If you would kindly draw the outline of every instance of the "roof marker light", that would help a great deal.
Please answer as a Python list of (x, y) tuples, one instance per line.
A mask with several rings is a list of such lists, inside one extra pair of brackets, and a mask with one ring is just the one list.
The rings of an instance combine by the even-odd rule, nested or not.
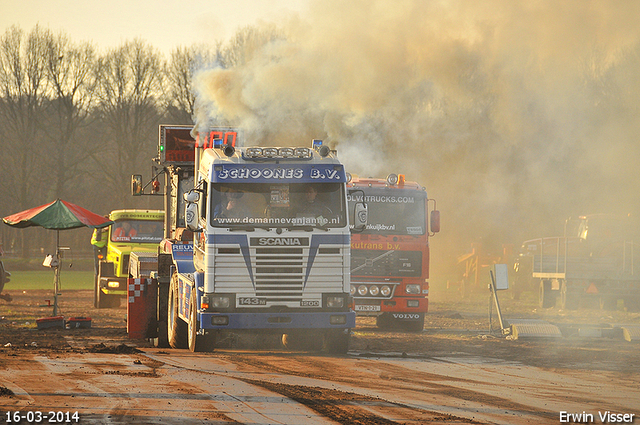
[(386, 179), (388, 184), (393, 185), (397, 184), (398, 182), (398, 175), (394, 174), (389, 174)]

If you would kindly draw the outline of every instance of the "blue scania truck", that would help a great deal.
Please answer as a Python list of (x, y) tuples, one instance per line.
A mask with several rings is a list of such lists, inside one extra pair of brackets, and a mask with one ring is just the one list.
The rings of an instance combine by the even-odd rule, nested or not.
[[(233, 128), (214, 128), (205, 133), (195, 133), (191, 127), (161, 126), (158, 162), (165, 177), (165, 236), (158, 258), (158, 342), (176, 348), (188, 348), (192, 351), (209, 351), (228, 334), (277, 334), (286, 347), (345, 353), (349, 348), (350, 330), (356, 325), (350, 292), (350, 222), (357, 228), (364, 228), (366, 221), (366, 204), (359, 204), (350, 219), (347, 201), (346, 173), (335, 152), (318, 140), (306, 147), (243, 147), (240, 132)], [(133, 192), (142, 193), (134, 178)]]

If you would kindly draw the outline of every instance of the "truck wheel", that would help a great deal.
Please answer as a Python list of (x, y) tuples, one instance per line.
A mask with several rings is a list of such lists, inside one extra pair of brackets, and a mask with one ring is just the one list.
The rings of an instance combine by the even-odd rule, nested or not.
[(168, 331), (167, 324), (166, 320), (164, 321), (158, 321), (158, 334), (157, 338), (155, 338), (154, 342), (154, 346), (158, 348), (169, 348), (170, 346), (168, 339)]
[(324, 345), (328, 353), (335, 354), (345, 354), (348, 352), (350, 337), (350, 330), (342, 330), (328, 331), (325, 335), (324, 341)]
[(542, 308), (549, 308), (554, 307), (556, 303), (556, 299), (551, 288), (551, 281), (547, 280), (541, 280), (539, 287), (539, 306)]
[(157, 294), (158, 299), (157, 308), (157, 319), (158, 335), (154, 342), (154, 345), (159, 348), (166, 348), (170, 347), (168, 336), (168, 328), (167, 317), (169, 292), (170, 282), (159, 282)]
[(416, 321), (411, 321), (401, 322), (399, 323), (400, 327), (406, 331), (411, 332), (422, 332), (424, 328), (424, 314), (420, 314), (420, 319)]
[(376, 326), (380, 329), (386, 330), (391, 328), (392, 319), (391, 318), (388, 313), (382, 313), (376, 317)]
[(190, 351), (192, 352), (213, 351), (215, 343), (215, 337), (213, 333), (202, 335), (198, 335), (199, 325), (197, 318), (197, 304), (196, 306), (197, 295), (194, 288), (191, 295), (190, 310), (190, 319), (188, 325), (188, 346)]
[(173, 348), (187, 348), (187, 325), (178, 315), (178, 301), (177, 276), (175, 273), (172, 279), (169, 292), (168, 307), (167, 330), (169, 345)]
[(291, 333), (282, 335), (282, 344), (285, 348), (293, 350), (316, 351), (321, 351), (323, 347), (323, 340), (322, 335), (312, 332), (306, 333)]
[(580, 303), (580, 299), (579, 294), (575, 291), (570, 289), (564, 280), (561, 285), (560, 296), (560, 308), (564, 310), (574, 310), (578, 309)]

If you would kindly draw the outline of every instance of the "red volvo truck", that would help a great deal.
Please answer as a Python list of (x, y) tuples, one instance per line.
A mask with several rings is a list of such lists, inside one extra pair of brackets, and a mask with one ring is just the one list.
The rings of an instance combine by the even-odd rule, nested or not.
[[(351, 238), (351, 293), (354, 298), (356, 314), (362, 316), (375, 316), (379, 328), (397, 327), (410, 331), (421, 331), (424, 327), (424, 318), (428, 308), (430, 250), (428, 239), (440, 230), (440, 219), (435, 200), (429, 199), (425, 188), (416, 182), (406, 181), (404, 175), (391, 174), (385, 179), (351, 177), (348, 186), (348, 200), (352, 215), (355, 203), (364, 202), (368, 205), (368, 223), (362, 232), (353, 231)], [(431, 218), (427, 224), (427, 215)]]

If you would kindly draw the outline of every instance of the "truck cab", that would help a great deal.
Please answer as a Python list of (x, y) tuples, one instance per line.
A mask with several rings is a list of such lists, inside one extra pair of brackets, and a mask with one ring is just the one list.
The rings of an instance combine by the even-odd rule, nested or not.
[(345, 353), (348, 348), (351, 328), (355, 327), (355, 314), (350, 308), (349, 275), (350, 238), (346, 190), (346, 173), (335, 153), (318, 141), (311, 147), (235, 147), (229, 144), (222, 145), (216, 140), (212, 146), (205, 146), (196, 152), (194, 188), (183, 196), (186, 202), (185, 223), (194, 236), (192, 244), (186, 245), (181, 241), (166, 247), (173, 259), (167, 311), (169, 345), (175, 348), (188, 348), (193, 351), (210, 351), (222, 335), (247, 333), (262, 334), (280, 334), (286, 347)]
[(99, 261), (94, 290), (94, 307), (99, 308), (118, 307), (121, 300), (127, 293), (127, 280), (129, 276), (129, 260), (132, 252), (149, 253), (156, 254), (164, 235), (164, 211), (158, 210), (121, 209), (112, 211), (109, 215), (109, 219), (115, 222), (103, 237), (107, 238), (105, 257)]

